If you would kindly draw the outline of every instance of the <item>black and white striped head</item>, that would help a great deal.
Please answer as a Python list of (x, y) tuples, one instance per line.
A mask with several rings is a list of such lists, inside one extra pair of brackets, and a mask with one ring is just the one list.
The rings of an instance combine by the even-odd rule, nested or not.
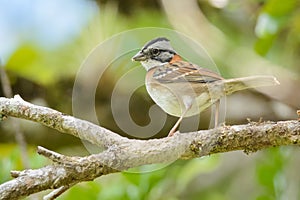
[(131, 59), (134, 61), (140, 61), (142, 65), (146, 68), (147, 71), (156, 66), (158, 66), (164, 63), (169, 62), (170, 62), (176, 53), (174, 49), (172, 47), (169, 40), (168, 39), (163, 37), (159, 37), (152, 40), (146, 43), (142, 49)]

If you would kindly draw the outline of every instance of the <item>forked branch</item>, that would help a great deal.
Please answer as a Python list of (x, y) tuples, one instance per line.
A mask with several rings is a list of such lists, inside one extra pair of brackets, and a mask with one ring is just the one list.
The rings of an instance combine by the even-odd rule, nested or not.
[(34, 121), (64, 133), (70, 134), (81, 139), (86, 140), (104, 149), (103, 152), (84, 157), (75, 157), (65, 156), (41, 147), (38, 148), (38, 153), (52, 160), (53, 164), (37, 169), (30, 169), (22, 171), (12, 171), (11, 175), (16, 178), (0, 185), (0, 199), (15, 199), (48, 189), (57, 189), (44, 198), (52, 199), (72, 186), (79, 182), (92, 180), (103, 175), (120, 171), (147, 164), (163, 163), (170, 162), (180, 159), (190, 159), (216, 153), (242, 150), (247, 153), (275, 146), (292, 145), (300, 145), (300, 122), (296, 120), (289, 121), (256, 123), (252, 122), (245, 125), (225, 126), (214, 129), (188, 133), (178, 133), (171, 137), (159, 139), (143, 140), (129, 139), (121, 136), (109, 130), (86, 121), (69, 116), (52, 109), (31, 104), (23, 100), (18, 95), (11, 99), (5, 98), (0, 98), (0, 116), (3, 118), (10, 116)]

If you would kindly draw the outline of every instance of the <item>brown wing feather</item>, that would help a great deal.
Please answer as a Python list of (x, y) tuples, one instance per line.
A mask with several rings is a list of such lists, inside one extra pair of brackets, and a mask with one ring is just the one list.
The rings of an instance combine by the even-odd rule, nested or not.
[(187, 61), (178, 61), (171, 63), (167, 63), (163, 65), (157, 67), (153, 75), (153, 78), (160, 82), (168, 83), (181, 82), (188, 82), (201, 83), (212, 82), (223, 79), (221, 76), (212, 71), (208, 69), (202, 68), (194, 64), (186, 62)]

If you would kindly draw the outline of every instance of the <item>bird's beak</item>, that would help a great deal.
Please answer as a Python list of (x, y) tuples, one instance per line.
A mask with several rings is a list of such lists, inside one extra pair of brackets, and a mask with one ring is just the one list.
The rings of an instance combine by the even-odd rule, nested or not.
[(132, 61), (145, 61), (147, 58), (145, 54), (143, 52), (139, 51), (136, 55), (132, 57)]

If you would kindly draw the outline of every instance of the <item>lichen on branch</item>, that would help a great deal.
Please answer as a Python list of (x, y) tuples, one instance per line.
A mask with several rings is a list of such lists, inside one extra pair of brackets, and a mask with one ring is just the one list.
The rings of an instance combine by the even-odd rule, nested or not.
[(55, 110), (45, 107), (34, 105), (25, 101), (19, 95), (12, 98), (0, 98), (0, 116), (13, 117), (25, 119), (39, 123), (64, 133), (70, 134), (81, 139), (86, 140), (104, 149), (102, 153), (82, 157), (62, 155), (38, 146), (38, 153), (46, 157), (51, 160), (54, 164), (36, 169), (27, 169), (23, 171), (12, 171), (11, 175), (16, 178), (0, 185), (0, 199), (17, 199), (41, 191), (49, 189), (56, 189), (46, 197), (51, 200), (52, 196), (58, 195), (79, 182), (89, 181), (106, 174), (118, 172), (134, 167), (149, 164), (172, 162), (178, 159), (190, 159), (217, 153), (241, 150), (247, 153), (275, 146), (292, 145), (300, 145), (300, 122), (296, 120), (276, 122), (262, 122), (258, 123), (252, 122), (244, 125), (224, 126), (213, 129), (187, 133), (177, 133), (172, 137), (157, 139), (144, 140), (130, 139), (123, 137), (109, 130), (86, 121), (69, 116)]

